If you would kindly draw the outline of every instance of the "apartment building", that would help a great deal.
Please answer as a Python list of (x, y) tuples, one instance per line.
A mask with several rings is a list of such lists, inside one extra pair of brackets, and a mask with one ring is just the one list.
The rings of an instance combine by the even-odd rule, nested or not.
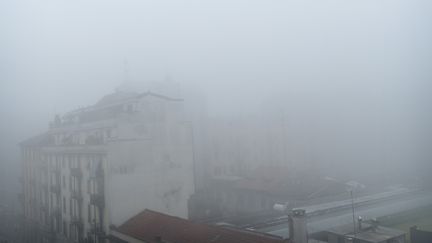
[(24, 242), (105, 242), (110, 230), (110, 225), (118, 225), (146, 208), (185, 218), (188, 214), (187, 200), (194, 191), (194, 164), (192, 140), (192, 125), (183, 119), (182, 100), (168, 97), (149, 92), (139, 94), (130, 92), (116, 92), (102, 98), (99, 102), (91, 106), (72, 111), (62, 116), (56, 116), (46, 132), (21, 143), (23, 161), (22, 168), (23, 193), (21, 197), (24, 208)]

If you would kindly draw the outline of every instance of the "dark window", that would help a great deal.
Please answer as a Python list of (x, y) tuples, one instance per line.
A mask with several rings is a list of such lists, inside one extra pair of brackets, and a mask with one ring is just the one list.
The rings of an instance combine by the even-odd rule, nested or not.
[(63, 232), (66, 237), (67, 237), (67, 225), (65, 221), (63, 221)]
[(66, 201), (64, 196), (63, 199), (63, 212), (66, 213)]

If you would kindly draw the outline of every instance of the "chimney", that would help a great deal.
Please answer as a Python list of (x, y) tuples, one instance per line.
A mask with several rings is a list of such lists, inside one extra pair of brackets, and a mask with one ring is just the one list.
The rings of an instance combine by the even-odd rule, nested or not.
[(291, 243), (307, 243), (308, 241), (308, 237), (306, 219), (306, 213), (304, 209), (293, 209), (289, 215), (289, 229), (290, 239)]

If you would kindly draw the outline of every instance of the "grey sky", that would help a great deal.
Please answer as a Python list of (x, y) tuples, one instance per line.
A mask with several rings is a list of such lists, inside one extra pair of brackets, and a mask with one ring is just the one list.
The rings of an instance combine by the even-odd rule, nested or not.
[(9, 1), (0, 2), (0, 111), (3, 118), (0, 126), (2, 151), (9, 151), (22, 139), (44, 130), (55, 113), (63, 113), (79, 106), (92, 104), (103, 95), (112, 91), (123, 82), (124, 59), (128, 59), (130, 80), (137, 82), (161, 80), (168, 75), (182, 84), (196, 86), (208, 97), (210, 109), (216, 114), (241, 110), (253, 110), (272, 94), (292, 94), (306, 100), (331, 106), (337, 104), (361, 109), (373, 106), (399, 107), (404, 117), (425, 100), (418, 97), (427, 97), (428, 81), (432, 77), (430, 69), (432, 57), (431, 2), (427, 0), (368, 0), (358, 1), (336, 0), (321, 1), (243, 0), (198, 1), (118, 0), (77, 0)]

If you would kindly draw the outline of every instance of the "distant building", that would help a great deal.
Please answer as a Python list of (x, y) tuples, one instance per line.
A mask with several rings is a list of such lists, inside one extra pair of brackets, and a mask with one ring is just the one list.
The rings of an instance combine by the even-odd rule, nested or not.
[(174, 243), (251, 243), (281, 243), (286, 242), (281, 238), (274, 236), (268, 234), (232, 228), (194, 223), (188, 220), (164, 214), (149, 210), (145, 210), (111, 231), (110, 240), (111, 243)]
[(194, 163), (190, 124), (183, 119), (182, 99), (176, 99), (148, 92), (139, 94), (130, 92), (117, 92), (104, 97), (94, 105), (70, 112), (61, 117), (57, 116), (47, 132), (27, 140), (21, 143), (23, 161), (22, 168), (23, 195), (20, 197), (24, 205), (25, 227), (24, 242), (106, 242), (110, 224), (119, 224), (146, 208), (182, 217), (188, 217), (187, 200), (194, 191)]
[(431, 243), (432, 241), (432, 231), (428, 231), (419, 229), (417, 226), (412, 226), (414, 227), (410, 227), (410, 242), (413, 243)]
[(299, 173), (284, 166), (260, 166), (244, 177), (228, 176), (223, 176), (213, 177), (205, 191), (198, 192), (191, 197), (190, 204), (189, 217), (192, 219), (201, 219), (211, 217), (250, 215), (256, 213), (272, 212), (274, 203), (288, 204), (289, 208), (307, 205), (312, 203), (323, 202), (334, 196), (346, 194), (346, 185), (334, 180), (329, 180), (315, 176), (306, 172)]
[(355, 227), (353, 224), (344, 225), (339, 227), (329, 229), (322, 232), (316, 233), (311, 236), (311, 238), (322, 241), (330, 243), (404, 243), (405, 241), (406, 233), (403, 231), (376, 225), (377, 224), (371, 224), (359, 222)]

